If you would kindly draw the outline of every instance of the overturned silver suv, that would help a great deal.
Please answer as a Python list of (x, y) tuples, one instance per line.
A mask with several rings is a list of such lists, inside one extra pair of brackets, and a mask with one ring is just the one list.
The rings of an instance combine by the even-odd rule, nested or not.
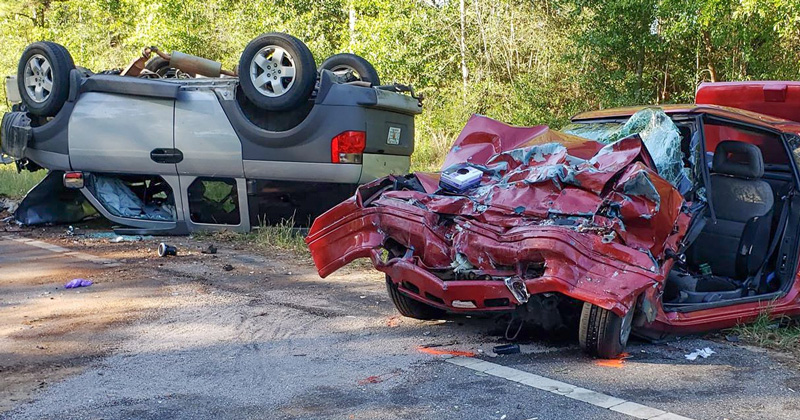
[(96, 74), (75, 65), (67, 49), (53, 42), (37, 42), (27, 47), (20, 60), (16, 77), (7, 78), (8, 96), (14, 107), (3, 116), (0, 142), (3, 154), (13, 157), (19, 170), (49, 170), (48, 176), (22, 201), (14, 217), (24, 224), (71, 222), (81, 219), (92, 207), (106, 218), (133, 231), (176, 235), (197, 230), (228, 229), (246, 231), (259, 222), (291, 218), (302, 224), (352, 194), (357, 186), (378, 177), (408, 172), (414, 145), (414, 116), (422, 112), (421, 100), (410, 87), (398, 84), (382, 85), (372, 64), (354, 54), (336, 54), (318, 68), (309, 49), (298, 38), (282, 33), (267, 33), (251, 41), (243, 51), (237, 71), (223, 71), (221, 63), (177, 52), (166, 54), (151, 46), (125, 68)]

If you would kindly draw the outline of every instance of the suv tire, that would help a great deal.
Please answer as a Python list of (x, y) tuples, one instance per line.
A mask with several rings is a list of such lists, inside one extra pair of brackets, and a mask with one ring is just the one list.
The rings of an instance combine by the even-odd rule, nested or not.
[(23, 53), (19, 62), (17, 76), (19, 89), (22, 101), (30, 113), (37, 116), (47, 117), (56, 115), (68, 98), (69, 90), (70, 71), (75, 68), (73, 60), (66, 48), (59, 44), (51, 42), (36, 42), (28, 46)]
[(422, 320), (428, 320), (441, 319), (446, 315), (445, 311), (418, 301), (407, 296), (400, 292), (387, 274), (386, 279), (386, 284), (391, 300), (400, 314), (406, 317)]
[(291, 35), (280, 33), (267, 33), (256, 38), (247, 45), (239, 61), (239, 79), (242, 90), (248, 99), (260, 108), (269, 111), (285, 111), (296, 107), (307, 101), (316, 83), (317, 76), (316, 65), (312, 54), (304, 43)]
[(376, 86), (380, 84), (380, 80), (377, 72), (373, 65), (365, 59), (357, 55), (348, 53), (344, 53), (334, 55), (325, 60), (320, 67), (320, 70), (328, 70), (338, 74), (347, 71), (352, 71), (357, 80), (364, 81)]

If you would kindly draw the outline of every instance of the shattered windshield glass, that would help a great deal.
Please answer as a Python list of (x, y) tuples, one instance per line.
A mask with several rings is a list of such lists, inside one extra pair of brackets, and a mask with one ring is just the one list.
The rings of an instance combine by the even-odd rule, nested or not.
[(681, 136), (678, 128), (666, 113), (659, 108), (645, 108), (632, 115), (625, 124), (614, 122), (593, 123), (581, 124), (571, 124), (563, 128), (563, 132), (607, 144), (611, 144), (634, 134), (639, 134), (658, 169), (659, 175), (668, 181), (683, 194), (691, 189), (691, 183), (684, 168), (681, 147)]

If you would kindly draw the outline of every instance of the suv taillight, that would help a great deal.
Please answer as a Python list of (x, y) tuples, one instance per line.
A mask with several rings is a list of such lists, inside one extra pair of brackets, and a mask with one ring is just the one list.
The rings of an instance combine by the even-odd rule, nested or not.
[(366, 133), (362, 131), (345, 131), (334, 137), (331, 143), (331, 158), (333, 163), (362, 163), (362, 155), (366, 146)]
[(63, 176), (63, 183), (64, 187), (71, 189), (80, 189), (84, 187), (84, 177), (82, 172), (65, 172)]

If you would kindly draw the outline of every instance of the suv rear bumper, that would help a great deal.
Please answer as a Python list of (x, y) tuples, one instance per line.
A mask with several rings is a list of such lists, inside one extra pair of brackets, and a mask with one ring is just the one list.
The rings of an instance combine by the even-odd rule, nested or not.
[(320, 163), (302, 162), (247, 160), (243, 161), (245, 177), (251, 179), (282, 181), (291, 181), (333, 183), (362, 184), (390, 174), (404, 175), (409, 172), (410, 164), (410, 157), (379, 154), (363, 154), (362, 164)]

